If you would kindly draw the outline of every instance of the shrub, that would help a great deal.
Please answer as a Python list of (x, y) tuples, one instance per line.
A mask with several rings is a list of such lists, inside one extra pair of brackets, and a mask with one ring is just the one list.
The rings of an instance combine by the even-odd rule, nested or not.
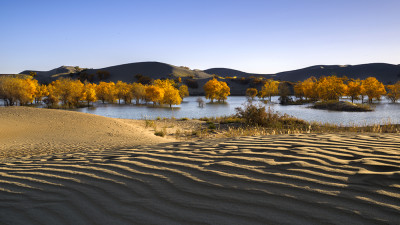
[(265, 106), (260, 105), (262, 104), (256, 105), (251, 104), (253, 103), (248, 103), (244, 105), (244, 109), (239, 107), (235, 109), (237, 113), (236, 115), (240, 118), (243, 118), (247, 124), (252, 125), (256, 125), (265, 126), (269, 124), (273, 121), (277, 121), (279, 117), (279, 115), (273, 112), (271, 108), (268, 108), (268, 113), (266, 110)]

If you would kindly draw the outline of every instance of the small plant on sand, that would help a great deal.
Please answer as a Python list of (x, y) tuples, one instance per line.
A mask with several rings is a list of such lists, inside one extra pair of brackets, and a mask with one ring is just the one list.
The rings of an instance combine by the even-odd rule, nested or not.
[(152, 120), (145, 120), (145, 126), (146, 128), (150, 127), (154, 127), (155, 126), (155, 122)]
[(167, 133), (166, 128), (162, 128), (164, 129), (158, 131), (156, 130), (154, 134), (157, 136), (161, 136), (162, 137), (166, 136)]

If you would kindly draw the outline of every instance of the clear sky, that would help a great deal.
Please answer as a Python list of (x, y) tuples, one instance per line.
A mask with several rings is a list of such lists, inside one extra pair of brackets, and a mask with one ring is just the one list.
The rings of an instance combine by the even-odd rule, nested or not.
[(127, 0), (65, 1), (53, 0), (49, 1), (39, 0), (24, 1), (20, 0), (0, 0), (0, 73), (18, 73), (26, 69), (39, 70), (48, 70), (64, 65), (98, 68), (133, 62), (150, 61), (158, 61), (180, 66), (188, 66), (193, 69), (206, 69), (214, 67), (226, 67), (253, 73), (272, 73), (321, 64), (359, 64), (377, 62), (400, 64), (400, 0), (240, 0), (201, 0), (197, 1), (185, 0)]

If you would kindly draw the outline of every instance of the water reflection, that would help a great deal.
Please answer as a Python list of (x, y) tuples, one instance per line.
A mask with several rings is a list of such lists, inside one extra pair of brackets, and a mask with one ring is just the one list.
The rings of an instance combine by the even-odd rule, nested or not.
[[(142, 119), (146, 118), (150, 119), (175, 117), (176, 118), (193, 118), (210, 117), (225, 116), (235, 114), (235, 108), (240, 107), (246, 102), (246, 98), (242, 96), (233, 96), (228, 98), (226, 104), (213, 104), (209, 103), (205, 104), (203, 108), (199, 107), (196, 101), (198, 97), (189, 97), (184, 100), (180, 106), (173, 106), (173, 108), (148, 105), (141, 105), (137, 106), (133, 104), (128, 105), (122, 104), (103, 104), (99, 102), (94, 105), (94, 107), (75, 109), (72, 111), (77, 111), (115, 118), (138, 119)], [(286, 114), (309, 121), (315, 121), (325, 123), (330, 123), (346, 125), (348, 126), (353, 124), (358, 125), (382, 124), (388, 122), (400, 124), (400, 103), (389, 103), (386, 99), (374, 104), (375, 110), (371, 112), (339, 112), (335, 111), (319, 110), (308, 108), (309, 105), (301, 105), (283, 106), (278, 104), (278, 97), (274, 97), (271, 104), (266, 104), (273, 109), (282, 114)], [(258, 103), (258, 101), (253, 102)]]

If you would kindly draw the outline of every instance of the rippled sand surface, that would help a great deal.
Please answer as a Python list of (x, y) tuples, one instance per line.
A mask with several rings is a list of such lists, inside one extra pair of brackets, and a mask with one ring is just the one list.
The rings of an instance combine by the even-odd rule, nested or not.
[(392, 134), (304, 134), (238, 138), (220, 140), (172, 143), (106, 150), (49, 154), (45, 156), (27, 156), (6, 161), (0, 164), (0, 224), (400, 224), (400, 136)]

